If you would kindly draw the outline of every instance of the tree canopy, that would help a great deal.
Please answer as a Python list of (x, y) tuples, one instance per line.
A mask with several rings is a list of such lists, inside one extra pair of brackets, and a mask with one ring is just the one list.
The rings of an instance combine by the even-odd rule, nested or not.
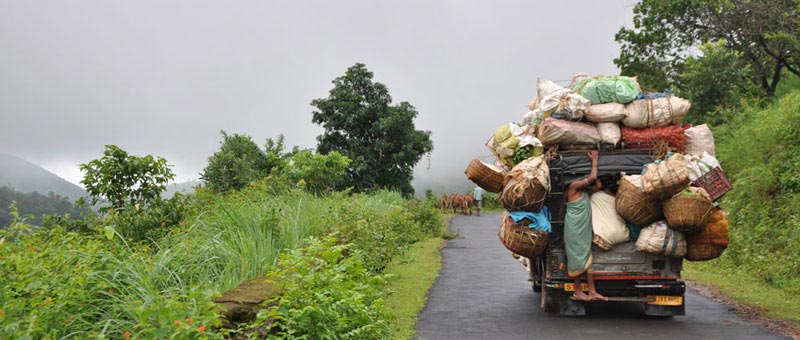
[(368, 70), (364, 64), (358, 63), (348, 68), (344, 75), (333, 80), (334, 87), (330, 90), (328, 98), (316, 99), (311, 103), (316, 109), (313, 113), (312, 122), (321, 125), (324, 129), (324, 133), (318, 137), (318, 152), (325, 154), (336, 151), (352, 160), (347, 176), (341, 185), (360, 191), (376, 188), (387, 188), (397, 190), (406, 195), (414, 194), (411, 184), (413, 177), (413, 168), (424, 154), (432, 151), (433, 147), (429, 131), (416, 130), (413, 120), (419, 112), (408, 102), (393, 103), (386, 86), (378, 82), (373, 82), (373, 73)]
[(208, 163), (200, 177), (211, 191), (218, 192), (240, 189), (252, 182), (266, 176), (275, 168), (280, 169), (285, 165), (284, 144), (282, 134), (277, 140), (267, 139), (265, 146), (266, 151), (261, 150), (255, 142), (248, 135), (238, 134), (228, 135), (225, 131), (221, 131), (222, 138), (220, 150), (208, 158)]
[[(633, 28), (622, 27), (614, 38), (621, 44), (620, 56), (613, 61), (620, 67), (623, 75), (639, 75), (639, 83), (651, 90), (663, 90), (673, 84), (682, 86), (680, 74), (684, 72), (687, 58), (693, 57), (699, 46), (707, 42), (724, 42), (724, 46), (736, 55), (740, 62), (749, 68), (745, 79), (735, 81), (749, 81), (758, 86), (768, 96), (773, 96), (783, 74), (787, 72), (800, 76), (800, 44), (797, 39), (800, 32), (800, 13), (797, 1), (791, 0), (641, 0), (634, 8)], [(724, 87), (732, 84), (717, 84)]]
[(112, 208), (122, 207), (127, 204), (144, 206), (157, 199), (166, 188), (166, 184), (175, 176), (164, 158), (149, 155), (141, 156), (130, 155), (122, 149), (114, 145), (106, 145), (103, 157), (78, 166), (85, 173), (84, 178), (81, 182), (85, 187), (93, 204), (106, 199)]

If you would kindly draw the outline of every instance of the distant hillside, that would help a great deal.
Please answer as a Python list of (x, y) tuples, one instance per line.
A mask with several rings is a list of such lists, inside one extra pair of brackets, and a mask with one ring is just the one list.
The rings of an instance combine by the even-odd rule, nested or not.
[(34, 215), (34, 219), (26, 222), (35, 225), (41, 225), (43, 215), (48, 214), (63, 215), (68, 213), (71, 219), (76, 219), (81, 217), (81, 210), (68, 198), (55, 194), (50, 194), (44, 195), (37, 192), (29, 193), (23, 193), (5, 186), (0, 186), (0, 229), (10, 225), (12, 218), (9, 207), (13, 201), (18, 208), (20, 216), (25, 216), (30, 214)]
[(11, 187), (20, 192), (27, 193), (37, 192), (43, 195), (49, 195), (50, 192), (60, 196), (67, 197), (73, 202), (77, 199), (86, 195), (85, 191), (80, 187), (32, 163), (12, 155), (0, 153), (0, 186), (6, 186)]
[(189, 194), (194, 193), (196, 187), (202, 184), (202, 181), (190, 181), (179, 183), (172, 183), (168, 184), (165, 192), (160, 195), (164, 198), (172, 198), (175, 193), (178, 192), (185, 194)]

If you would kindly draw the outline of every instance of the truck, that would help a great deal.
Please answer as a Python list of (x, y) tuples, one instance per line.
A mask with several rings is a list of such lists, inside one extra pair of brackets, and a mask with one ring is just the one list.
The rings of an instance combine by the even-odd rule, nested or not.
[[(611, 301), (621, 301), (640, 304), (645, 315), (662, 316), (685, 315), (684, 295), (686, 288), (680, 276), (684, 258), (675, 258), (636, 251), (633, 240), (615, 246), (610, 250), (606, 251), (596, 246), (592, 246), (594, 276), (597, 290)], [(541, 310), (558, 315), (584, 315), (586, 302), (569, 299), (576, 289), (588, 290), (586, 279), (582, 279), (581, 287), (576, 287), (573, 279), (567, 276), (566, 255), (563, 236), (566, 201), (566, 191), (569, 184), (588, 175), (592, 169), (586, 148), (559, 150), (549, 163), (550, 169), (551, 190), (546, 202), (551, 214), (551, 231), (547, 247), (541, 255), (530, 260), (533, 290), (541, 295)], [(653, 162), (652, 150), (645, 147), (605, 149), (599, 148), (598, 177), (611, 176), (617, 179), (623, 174), (639, 174), (645, 164)]]

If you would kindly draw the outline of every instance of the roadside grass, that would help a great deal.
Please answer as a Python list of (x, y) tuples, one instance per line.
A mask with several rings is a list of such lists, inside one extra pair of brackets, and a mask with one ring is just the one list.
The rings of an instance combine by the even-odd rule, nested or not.
[(416, 243), (409, 248), (404, 256), (399, 257), (388, 266), (386, 273), (390, 275), (388, 288), (391, 293), (386, 299), (386, 306), (391, 312), (393, 316), (391, 328), (393, 339), (411, 339), (415, 334), (414, 328), (418, 318), (418, 314), (424, 307), (427, 300), (427, 293), (438, 275), (441, 265), (440, 247), (446, 241), (439, 237), (432, 237)]
[(794, 295), (773, 286), (768, 285), (754, 278), (738, 273), (719, 268), (712, 263), (687, 263), (682, 272), (683, 278), (711, 286), (718, 289), (723, 294), (736, 302), (758, 309), (767, 317), (788, 321), (800, 327), (800, 296)]

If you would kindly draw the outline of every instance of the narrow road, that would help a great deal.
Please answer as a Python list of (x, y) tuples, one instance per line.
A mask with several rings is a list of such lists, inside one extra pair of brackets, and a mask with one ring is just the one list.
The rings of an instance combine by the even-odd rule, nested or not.
[(727, 306), (698, 295), (690, 290), (686, 295), (686, 316), (663, 318), (644, 316), (634, 303), (589, 303), (586, 317), (561, 317), (549, 315), (539, 310), (539, 294), (533, 292), (523, 266), (514, 260), (498, 239), (497, 234), (501, 213), (490, 213), (479, 216), (455, 216), (450, 229), (461, 237), (450, 241), (442, 251), (442, 270), (429, 294), (427, 305), (421, 314), (417, 327), (419, 340), (470, 339), (626, 339), (669, 340), (688, 339), (788, 339), (746, 322), (731, 312)]

